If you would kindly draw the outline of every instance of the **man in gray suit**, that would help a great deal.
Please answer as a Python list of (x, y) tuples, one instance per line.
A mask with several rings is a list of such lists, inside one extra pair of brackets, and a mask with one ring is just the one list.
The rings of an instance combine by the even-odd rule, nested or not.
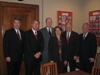
[(49, 61), (48, 52), (48, 45), (50, 37), (54, 36), (54, 29), (52, 27), (52, 19), (50, 18), (46, 18), (46, 27), (42, 28), (41, 31), (43, 35), (44, 41), (44, 49), (42, 55), (42, 64), (47, 63)]

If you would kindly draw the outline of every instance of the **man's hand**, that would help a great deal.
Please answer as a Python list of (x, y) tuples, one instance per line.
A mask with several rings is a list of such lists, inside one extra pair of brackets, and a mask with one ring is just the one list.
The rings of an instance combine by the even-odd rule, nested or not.
[(89, 58), (90, 62), (94, 62), (94, 58)]
[(73, 59), (75, 60), (79, 57), (76, 56), (74, 56)]
[(67, 61), (64, 61), (64, 65), (67, 65)]
[(10, 57), (6, 57), (6, 61), (9, 62), (11, 62), (11, 58)]
[(41, 52), (37, 52), (34, 56), (35, 58), (39, 58), (41, 54)]
[(79, 55), (77, 58), (78, 59), (80, 59)]
[(52, 63), (54, 61), (49, 61)]

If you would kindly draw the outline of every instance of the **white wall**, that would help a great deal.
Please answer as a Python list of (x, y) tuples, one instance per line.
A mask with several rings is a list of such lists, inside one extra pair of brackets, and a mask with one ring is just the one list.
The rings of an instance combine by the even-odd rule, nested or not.
[[(100, 8), (100, 0), (25, 0), (21, 1), (13, 0), (0, 0), (1, 1), (12, 2), (21, 3), (30, 4), (34, 4), (39, 5), (39, 19), (41, 24), (40, 28), (45, 27), (45, 20), (47, 17), (51, 17), (53, 20), (53, 27), (57, 25), (57, 11), (68, 11), (73, 12), (73, 24), (72, 22), (73, 26), (73, 30), (79, 33), (83, 32), (82, 31), (81, 26), (82, 28), (82, 24), (85, 22), (88, 22), (88, 15), (89, 11), (95, 10), (99, 10)], [(100, 52), (100, 47), (98, 47), (98, 52)]]
[(0, 0), (0, 1), (15, 2), (19, 3), (32, 4), (36, 4), (40, 6), (39, 12), (40, 10), (39, 14), (40, 18), (38, 19), (40, 19), (41, 27), (44, 27), (45, 25), (45, 20), (47, 17), (51, 17), (53, 20), (53, 27), (57, 25), (57, 13), (58, 9), (60, 11), (68, 11), (73, 12), (73, 30), (79, 33), (83, 31), (81, 31), (81, 26), (83, 22), (82, 21), (81, 15), (82, 17), (81, 12), (82, 12), (81, 9), (82, 8), (81, 3), (82, 3), (81, 0), (25, 0), (21, 1), (13, 0)]
[(81, 7), (81, 1), (79, 0), (43, 0), (43, 7), (44, 11), (43, 9), (44, 22), (45, 22), (45, 18), (47, 17), (51, 17), (53, 20), (53, 27), (57, 25), (57, 11), (69, 11), (73, 12), (73, 24), (72, 22), (73, 26), (73, 30), (79, 32), (80, 34), (81, 30), (82, 21), (81, 16), (81, 11), (82, 13), (81, 9), (82, 5)]
[[(83, 12), (84, 17), (83, 15), (83, 21), (87, 21), (87, 23), (89, 19), (88, 14), (89, 16), (89, 11), (100, 10), (100, 0), (84, 0), (82, 6), (83, 4), (83, 10), (84, 14)], [(100, 48), (99, 46), (97, 51), (100, 52)]]

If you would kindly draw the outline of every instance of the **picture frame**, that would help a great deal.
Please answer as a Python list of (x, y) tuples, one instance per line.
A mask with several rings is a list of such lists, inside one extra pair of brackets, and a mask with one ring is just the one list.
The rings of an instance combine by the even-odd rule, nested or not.
[(89, 20), (90, 28), (90, 32), (94, 34), (96, 36), (97, 40), (97, 46), (100, 47), (100, 10), (95, 10), (93, 11), (89, 11)]
[(72, 23), (72, 12), (66, 11), (57, 11), (57, 22), (58, 26), (60, 26), (63, 30), (64, 32), (65, 30), (65, 24), (68, 22)]

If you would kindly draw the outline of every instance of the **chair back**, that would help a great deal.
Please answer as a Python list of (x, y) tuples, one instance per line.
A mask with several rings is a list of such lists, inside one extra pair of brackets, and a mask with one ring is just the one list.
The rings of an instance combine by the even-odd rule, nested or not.
[(100, 66), (93, 66), (92, 71), (92, 75), (100, 75)]
[(94, 64), (96, 66), (100, 66), (100, 53), (97, 53), (96, 56)]
[(58, 75), (57, 65), (56, 62), (52, 62), (48, 63), (41, 65), (40, 70), (41, 75)]

